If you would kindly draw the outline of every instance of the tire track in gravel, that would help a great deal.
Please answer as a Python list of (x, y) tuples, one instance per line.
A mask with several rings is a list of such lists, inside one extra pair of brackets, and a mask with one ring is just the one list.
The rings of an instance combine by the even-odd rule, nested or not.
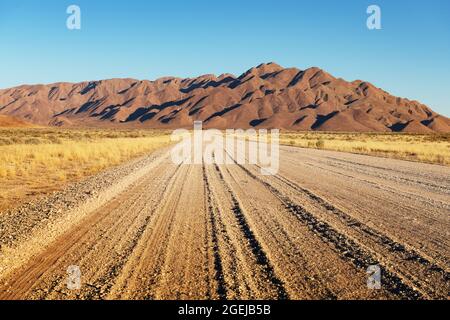
[[(408, 184), (414, 185), (418, 184), (431, 189), (440, 190), (442, 189), (442, 185), (425, 181), (422, 181), (401, 176), (399, 176), (399, 171), (392, 169), (378, 166), (363, 164), (353, 161), (338, 159), (330, 157), (325, 158), (334, 162), (334, 166), (341, 168), (347, 168), (351, 167), (352, 171), (362, 172), (366, 172), (367, 168), (376, 169), (381, 171), (376, 174), (380, 177), (384, 179), (396, 181), (399, 180)], [(396, 177), (382, 172), (386, 171), (391, 174), (397, 175)], [(444, 189), (447, 193), (450, 191), (449, 187)]]
[[(173, 172), (163, 165), (130, 188), (127, 192), (121, 194), (99, 209), (91, 214), (78, 225), (61, 236), (47, 249), (42, 252), (38, 257), (16, 272), (19, 277), (6, 280), (7, 286), (0, 298), (51, 298), (55, 299), (70, 298), (99, 299), (105, 296), (146, 227), (152, 216), (152, 205), (156, 204), (162, 194), (157, 192), (153, 194), (146, 192), (149, 187), (158, 185), (162, 181), (167, 180)], [(84, 284), (81, 291), (71, 291), (66, 289), (66, 270), (69, 265), (77, 265), (81, 268)]]
[[(449, 235), (450, 221), (448, 214), (448, 209), (450, 205), (448, 193), (450, 189), (450, 169), (446, 167), (364, 156), (327, 151), (283, 148), (280, 175), (284, 176), (319, 195), (354, 218), (386, 235), (397, 242), (417, 252), (424, 257), (448, 271), (450, 259), (449, 251), (450, 241)], [(366, 165), (366, 170), (354, 170), (352, 166), (336, 168), (335, 162), (329, 159), (330, 157)], [(423, 184), (423, 180), (427, 183), (432, 181), (436, 188), (430, 188)], [(409, 183), (395, 177), (406, 177)], [(392, 176), (389, 180), (386, 173)]]
[[(378, 254), (379, 258), (390, 264), (392, 269), (398, 269), (394, 266), (401, 266), (402, 268), (394, 272), (409, 280), (414, 286), (425, 292), (427, 296), (434, 298), (446, 298), (450, 289), (449, 285), (450, 275), (444, 268), (433, 262), (431, 258), (427, 257), (413, 249), (409, 249), (402, 244), (392, 239), (386, 235), (362, 223), (336, 207), (329, 202), (309, 190), (302, 187), (285, 177), (279, 175), (272, 178), (279, 181), (286, 186), (309, 197), (313, 202), (324, 209), (328, 213), (333, 213), (337, 219), (327, 219), (332, 223), (346, 231), (348, 233), (359, 234), (358, 241), (367, 244), (370, 242), (373, 251), (376, 247), (378, 252), (385, 253), (384, 257)], [(320, 218), (329, 218), (329, 215), (324, 215)], [(409, 270), (413, 270), (420, 275), (414, 274)], [(422, 281), (427, 278), (427, 282)], [(272, 187), (274, 186), (269, 182)]]
[(174, 209), (175, 215), (172, 230), (166, 239), (168, 248), (161, 271), (161, 275), (154, 289), (155, 293), (154, 299), (204, 299), (209, 297), (214, 290), (210, 290), (215, 284), (214, 278), (215, 274), (214, 270), (210, 238), (207, 213), (205, 206), (205, 199), (201, 165), (186, 165), (187, 171), (187, 176), (179, 196), (179, 200)]
[(121, 273), (112, 287), (106, 298), (109, 299), (155, 299), (156, 293), (155, 288), (160, 280), (162, 270), (168, 251), (168, 238), (172, 232), (175, 216), (175, 209), (180, 199), (181, 192), (187, 180), (189, 167), (181, 166), (173, 176), (165, 189), (166, 190), (154, 214), (155, 216), (148, 228), (146, 228), (140, 240), (130, 256)]
[[(321, 169), (322, 171), (341, 176), (348, 180), (355, 180), (361, 183), (369, 184), (373, 188), (395, 194), (403, 198), (407, 201), (421, 201), (422, 205), (429, 206), (436, 208), (441, 208), (444, 210), (450, 210), (450, 206), (447, 202), (437, 199), (429, 199), (423, 196), (419, 193), (414, 193), (410, 192), (405, 189), (400, 189), (396, 188), (386, 185), (382, 185), (376, 182), (369, 180), (366, 178), (360, 178), (360, 177), (347, 174), (341, 171), (331, 169), (315, 164), (317, 165), (312, 166), (317, 169)], [(364, 172), (359, 170), (353, 170), (353, 172)], [(307, 163), (303, 165), (309, 166)]]
[(270, 274), (266, 273), (265, 266), (258, 263), (258, 256), (254, 255), (254, 250), (250, 244), (235, 213), (236, 204), (233, 200), (234, 195), (229, 189), (222, 176), (218, 167), (214, 165), (205, 165), (205, 178), (207, 183), (205, 183), (207, 198), (209, 203), (210, 213), (215, 225), (215, 235), (212, 237), (217, 239), (217, 253), (220, 257), (222, 267), (222, 271), (217, 275), (223, 277), (223, 284), (226, 290), (226, 299), (277, 299), (280, 291), (270, 278)]
[(400, 297), (406, 299), (417, 299), (422, 297), (422, 294), (413, 287), (403, 282), (401, 278), (396, 274), (391, 272), (377, 259), (373, 253), (362, 247), (353, 240), (347, 237), (342, 233), (336, 230), (329, 224), (318, 219), (303, 207), (295, 203), (271, 185), (255, 176), (246, 168), (242, 167), (248, 174), (261, 181), (285, 204), (286, 208), (294, 214), (301, 220), (309, 226), (311, 230), (329, 243), (331, 243), (345, 260), (350, 261), (358, 268), (365, 269), (371, 265), (380, 265), (384, 279), (383, 284), (387, 290)]
[(214, 206), (213, 201), (213, 197), (211, 187), (207, 175), (206, 170), (203, 164), (202, 168), (204, 187), (205, 185), (206, 204), (209, 215), (210, 222), (211, 228), (211, 236), (213, 255), (214, 259), (215, 279), (217, 283), (217, 287), (216, 292), (220, 300), (226, 300), (227, 296), (227, 288), (223, 267), (222, 259), (219, 247), (220, 245), (218, 237), (219, 230), (218, 229), (218, 223), (216, 220), (215, 210), (218, 210)]
[(251, 177), (261, 183), (274, 195), (282, 202), (286, 209), (292, 213), (308, 226), (310, 230), (316, 234), (326, 243), (331, 244), (341, 257), (345, 260), (352, 263), (357, 268), (365, 270), (371, 265), (379, 265), (382, 271), (384, 281), (383, 282), (384, 288), (396, 296), (403, 299), (418, 299), (423, 297), (423, 292), (420, 292), (410, 285), (406, 283), (396, 274), (389, 270), (377, 259), (375, 255), (366, 248), (361, 246), (352, 239), (348, 238), (346, 235), (335, 229), (331, 225), (324, 221), (319, 219), (314, 215), (308, 211), (302, 206), (296, 203), (278, 189), (264, 179), (251, 172), (246, 166), (239, 164), (233, 159), (231, 154), (227, 150), (227, 155), (233, 160), (235, 164)]
[(331, 299), (342, 298), (355, 299), (394, 298), (392, 294), (384, 290), (378, 292), (367, 289), (365, 270), (359, 270), (347, 262), (343, 261), (330, 246), (317, 238), (311, 230), (288, 210), (282, 201), (272, 194), (269, 189), (258, 180), (249, 175), (237, 165), (226, 166), (222, 165), (220, 169), (222, 173), (222, 179), (227, 182), (239, 203), (249, 226), (258, 240), (272, 264), (277, 277), (283, 282), (286, 291), (291, 299)]
[[(283, 283), (277, 276), (272, 265), (258, 240), (256, 238), (252, 230), (247, 221), (240, 203), (231, 189), (229, 185), (226, 186), (232, 200), (233, 205), (232, 210), (241, 229), (243, 234), (247, 240), (249, 246), (255, 257), (257, 262), (262, 268), (264, 272), (267, 276), (271, 284), (276, 288), (277, 294), (277, 298), (285, 300), (289, 298)], [(219, 167), (216, 165), (215, 167), (218, 172), (220, 177), (223, 182), (225, 181)]]
[[(448, 271), (422, 252), (405, 246), (386, 235), (372, 228), (339, 209), (328, 201), (309, 190), (299, 185), (285, 176), (279, 174), (271, 177), (257, 177), (262, 181), (272, 190), (287, 199), (289, 206), (295, 208), (297, 203), (302, 203), (301, 210), (305, 211), (305, 205), (309, 202), (313, 203), (308, 209), (310, 213), (330, 225), (355, 241), (366, 250), (370, 251), (374, 257), (383, 262), (392, 273), (399, 277), (413, 289), (422, 293), (425, 297), (437, 299), (447, 298), (450, 287), (450, 275)], [(245, 167), (249, 173), (256, 177), (258, 172), (261, 168), (257, 165)]]

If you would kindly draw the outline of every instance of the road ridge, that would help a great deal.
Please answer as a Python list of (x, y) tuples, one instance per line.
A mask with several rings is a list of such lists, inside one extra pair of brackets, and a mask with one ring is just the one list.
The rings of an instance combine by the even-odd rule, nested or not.
[(278, 278), (270, 261), (260, 243), (253, 232), (247, 221), (241, 204), (237, 196), (233, 191), (231, 187), (224, 178), (220, 168), (216, 163), (214, 168), (219, 172), (219, 176), (226, 186), (226, 188), (229, 192), (233, 202), (233, 207), (232, 209), (244, 235), (247, 239), (250, 247), (258, 262), (265, 270), (269, 278), (273, 285), (277, 288), (278, 294), (278, 298), (284, 300), (289, 299), (289, 296), (286, 290), (282, 281)]
[(224, 277), (224, 273), (223, 269), (222, 258), (219, 249), (219, 243), (217, 233), (218, 233), (216, 219), (214, 214), (215, 210), (217, 210), (213, 203), (211, 187), (206, 173), (205, 165), (202, 166), (202, 171), (206, 197), (208, 213), (212, 229), (211, 233), (213, 248), (214, 265), (215, 273), (215, 279), (218, 285), (217, 289), (217, 293), (220, 300), (227, 300), (227, 290), (226, 283)]

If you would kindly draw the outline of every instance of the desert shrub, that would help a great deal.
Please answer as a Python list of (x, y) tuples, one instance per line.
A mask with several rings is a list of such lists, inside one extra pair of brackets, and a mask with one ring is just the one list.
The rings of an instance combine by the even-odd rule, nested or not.
[(51, 136), (47, 138), (50, 143), (55, 144), (62, 144), (63, 142), (61, 138), (55, 136)]
[(19, 144), (23, 142), (23, 139), (20, 137), (13, 136), (13, 137), (8, 138), (12, 141), (13, 144)]
[(13, 142), (11, 139), (7, 138), (0, 138), (0, 146), (10, 145), (14, 143)]
[(28, 138), (23, 141), (24, 144), (31, 145), (37, 145), (42, 143), (42, 141), (40, 139), (36, 138)]
[(320, 139), (316, 141), (316, 147), (320, 149), (321, 149), (325, 147), (325, 141), (322, 139)]

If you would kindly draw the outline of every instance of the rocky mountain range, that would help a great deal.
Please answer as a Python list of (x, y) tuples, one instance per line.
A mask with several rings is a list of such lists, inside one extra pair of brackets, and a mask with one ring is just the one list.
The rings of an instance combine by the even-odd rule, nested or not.
[(274, 63), (266, 63), (253, 68), (239, 76), (224, 74), (219, 76), (205, 75), (195, 78), (166, 77), (155, 80), (115, 79), (75, 83), (58, 83), (46, 85), (26, 85), (0, 90), (0, 114), (15, 117), (34, 124), (56, 126), (130, 127), (143, 128), (191, 128), (194, 120), (202, 120), (205, 128), (274, 128), (307, 131), (404, 132), (426, 133), (439, 132), (450, 132), (450, 119), (436, 113), (427, 106), (418, 102), (393, 96), (387, 92), (367, 82), (359, 80), (350, 82), (334, 77), (320, 68), (314, 67), (304, 70), (293, 68), (284, 68)]

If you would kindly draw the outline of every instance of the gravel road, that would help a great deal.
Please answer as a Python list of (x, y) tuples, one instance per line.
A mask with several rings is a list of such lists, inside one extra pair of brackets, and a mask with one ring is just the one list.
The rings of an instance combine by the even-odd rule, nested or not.
[[(47, 197), (0, 214), (0, 299), (448, 299), (450, 259), (450, 168), (446, 167), (352, 154), (287, 147), (281, 147), (279, 175), (263, 177), (256, 165), (176, 165), (171, 162), (169, 150), (165, 149), (110, 170)], [(381, 270), (381, 290), (367, 288), (367, 267), (377, 264)], [(81, 290), (67, 288), (68, 266), (78, 266), (81, 271)]]

